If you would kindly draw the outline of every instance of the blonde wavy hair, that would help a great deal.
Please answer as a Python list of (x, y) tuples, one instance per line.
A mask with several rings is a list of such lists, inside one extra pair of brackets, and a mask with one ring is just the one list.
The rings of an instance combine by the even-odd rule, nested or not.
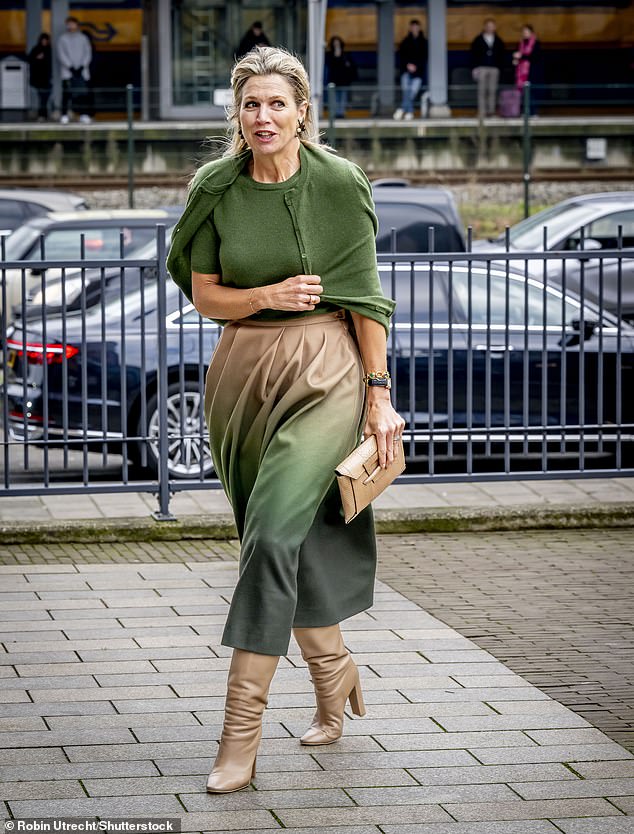
[(319, 145), (318, 128), (313, 115), (308, 74), (300, 60), (294, 55), (283, 48), (257, 46), (235, 63), (231, 74), (232, 102), (227, 109), (227, 117), (229, 122), (227, 146), (222, 156), (239, 155), (248, 151), (249, 147), (241, 134), (240, 121), (239, 117), (245, 84), (251, 77), (277, 74), (286, 79), (293, 91), (295, 103), (298, 107), (305, 102), (307, 109), (299, 139), (305, 144)]

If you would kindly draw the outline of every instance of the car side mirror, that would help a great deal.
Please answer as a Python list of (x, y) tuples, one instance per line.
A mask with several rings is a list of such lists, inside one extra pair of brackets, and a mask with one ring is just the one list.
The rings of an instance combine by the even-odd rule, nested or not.
[[(583, 324), (583, 340), (586, 341), (592, 337), (599, 325), (599, 321), (584, 319)], [(576, 332), (581, 333), (581, 321), (575, 318), (571, 323), (572, 327)]]
[(158, 268), (155, 266), (150, 266), (148, 267), (142, 267), (141, 270), (143, 280), (145, 281), (158, 280)]
[[(595, 320), (583, 320), (583, 332), (581, 332), (581, 320), (575, 319), (570, 322), (572, 328), (575, 332), (565, 337), (564, 342), (565, 347), (573, 347), (592, 338), (592, 337), (599, 326), (599, 322)], [(561, 344), (561, 339), (559, 343)]]
[(603, 248), (601, 243), (599, 240), (592, 238), (587, 238), (582, 241), (584, 242), (579, 241), (576, 247), (577, 251), (592, 251), (599, 250)]

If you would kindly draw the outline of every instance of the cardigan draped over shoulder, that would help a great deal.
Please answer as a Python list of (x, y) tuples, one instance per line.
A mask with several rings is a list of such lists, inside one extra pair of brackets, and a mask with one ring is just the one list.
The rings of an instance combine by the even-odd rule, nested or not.
[[(321, 299), (378, 321), (389, 332), (389, 322), (396, 303), (383, 294), (377, 270), (375, 239), (378, 227), (370, 184), (364, 172), (357, 165), (316, 146), (300, 144), (300, 163), (307, 168), (302, 187), (290, 188), (284, 195), (302, 257), (305, 274), (312, 274), (315, 270), (311, 267), (319, 252), (320, 274), (323, 289)], [(188, 299), (192, 302), (191, 261), (191, 243), (198, 229), (210, 216), (227, 189), (231, 187), (250, 157), (250, 151), (238, 156), (225, 157), (203, 165), (197, 172), (191, 184), (185, 209), (173, 232), (167, 262), (170, 275)], [(242, 230), (236, 228), (236, 233), (248, 237), (248, 225)], [(226, 320), (212, 319), (223, 326)]]

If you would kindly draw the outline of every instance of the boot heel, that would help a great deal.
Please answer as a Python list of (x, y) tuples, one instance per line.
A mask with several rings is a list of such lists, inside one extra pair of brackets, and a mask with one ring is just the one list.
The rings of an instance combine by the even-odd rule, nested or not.
[(256, 767), (257, 757), (258, 756), (254, 757), (251, 774), (251, 778), (254, 778), (256, 775)]
[(349, 695), (349, 700), (353, 713), (358, 716), (364, 716), (366, 712), (361, 689), (360, 683), (358, 680)]

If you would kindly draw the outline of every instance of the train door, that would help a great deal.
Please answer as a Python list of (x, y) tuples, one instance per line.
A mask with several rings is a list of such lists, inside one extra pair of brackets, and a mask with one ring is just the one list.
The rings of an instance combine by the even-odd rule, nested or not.
[(302, 53), (305, 39), (305, 14), (298, 14), (298, 4), (293, 0), (274, 0), (265, 4), (256, 0), (238, 0), (228, 3), (217, 0), (158, 0), (150, 35), (150, 51), (154, 48), (159, 60), (153, 62), (155, 69), (150, 83), (159, 90), (158, 117), (168, 119), (224, 118), (224, 105), (215, 92), (229, 88), (230, 73), (236, 51), (242, 37), (255, 21), (260, 21), (269, 42)]

